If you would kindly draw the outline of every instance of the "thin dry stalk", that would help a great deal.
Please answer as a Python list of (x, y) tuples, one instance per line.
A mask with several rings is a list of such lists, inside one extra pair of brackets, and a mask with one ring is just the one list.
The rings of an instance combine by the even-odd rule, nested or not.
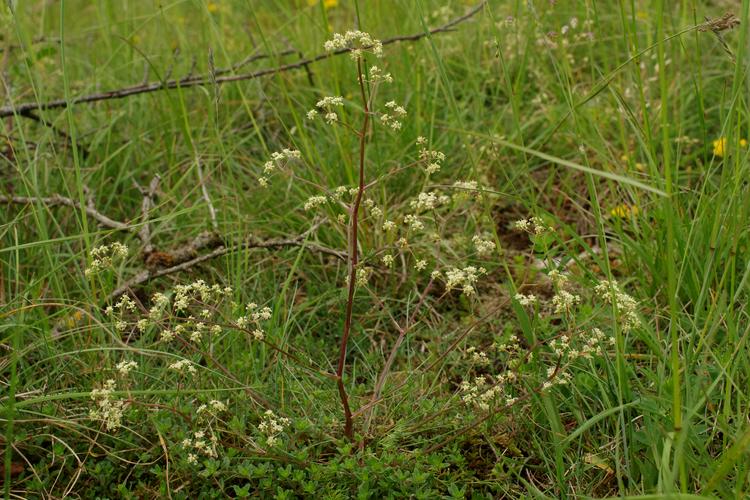
[(150, 212), (154, 207), (156, 194), (161, 180), (160, 176), (156, 174), (151, 181), (148, 188), (143, 188), (136, 183), (136, 188), (143, 194), (142, 206), (141, 206), (143, 222), (142, 226), (138, 233), (138, 236), (142, 243), (142, 254), (147, 255), (153, 252), (153, 245), (151, 241)]

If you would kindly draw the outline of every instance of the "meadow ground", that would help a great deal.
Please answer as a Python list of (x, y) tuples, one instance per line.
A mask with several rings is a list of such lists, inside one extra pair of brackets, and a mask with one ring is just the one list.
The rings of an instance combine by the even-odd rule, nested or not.
[(174, 1), (3, 1), (0, 44), (2, 142), (0, 151), (0, 412), (4, 498), (403, 498), (559, 498), (616, 496), (646, 498), (742, 498), (750, 488), (749, 236), (748, 0), (502, 0)]

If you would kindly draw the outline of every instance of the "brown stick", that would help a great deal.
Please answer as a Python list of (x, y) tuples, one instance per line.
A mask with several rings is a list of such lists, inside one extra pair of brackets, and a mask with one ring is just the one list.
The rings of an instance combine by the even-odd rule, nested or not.
[[(65, 142), (67, 147), (72, 148), (73, 143), (72, 139), (68, 133), (54, 125), (54, 124), (42, 117), (35, 114), (31, 109), (19, 115), (32, 120), (50, 129), (55, 134), (61, 137)], [(83, 158), (89, 157), (90, 153), (87, 148), (78, 143), (75, 145), (81, 153)]]
[[(291, 239), (258, 240), (251, 237), (242, 242), (226, 246), (221, 246), (206, 254), (198, 256), (194, 256), (197, 247), (203, 248), (216, 244), (218, 236), (214, 234), (202, 234), (184, 248), (180, 248), (170, 254), (173, 259), (173, 265), (169, 267), (160, 269), (146, 269), (142, 270), (119, 287), (108, 296), (107, 302), (117, 298), (135, 287), (154, 279), (189, 269), (199, 264), (230, 253), (242, 250), (260, 248), (267, 249), (287, 247), (298, 247), (304, 245), (314, 251), (335, 256), (342, 260), (346, 258), (342, 252), (315, 244), (305, 243), (306, 237), (319, 227), (320, 222), (307, 231)], [(194, 244), (200, 238), (199, 245)]]
[[(16, 115), (22, 115), (34, 110), (47, 110), (67, 107), (71, 105), (89, 103), (123, 98), (146, 93), (205, 85), (212, 83), (209, 75), (190, 76), (177, 80), (157, 81), (146, 84), (141, 84), (103, 92), (86, 95), (69, 100), (59, 99), (42, 103), (32, 102), (22, 103), (15, 106), (8, 106), (0, 107), (0, 118)], [(292, 63), (243, 74), (220, 76), (216, 76), (215, 83), (220, 84), (248, 80), (300, 68), (304, 68), (311, 64), (325, 59), (333, 55), (340, 55), (352, 51), (348, 48), (337, 50), (331, 54), (326, 53)], [(416, 41), (431, 35), (451, 31), (453, 27), (469, 19), (478, 13), (485, 5), (488, 0), (483, 0), (464, 15), (457, 18), (438, 28), (408, 35), (402, 35), (382, 40), (383, 45), (409, 41)]]
[(348, 254), (349, 264), (349, 279), (344, 328), (341, 339), (339, 359), (336, 373), (338, 389), (344, 410), (345, 422), (344, 434), (353, 441), (353, 427), (352, 414), (343, 380), (343, 373), (345, 368), (348, 340), (351, 330), (354, 295), (356, 284), (356, 275), (359, 258), (358, 249), (358, 233), (359, 211), (365, 188), (365, 158), (367, 134), (369, 128), (370, 112), (364, 82), (364, 76), (362, 70), (361, 58), (357, 58), (358, 79), (363, 107), (364, 117), (362, 127), (359, 133), (359, 183), (356, 197), (351, 207), (350, 218), (351, 222)]
[[(47, 206), (65, 206), (81, 210), (80, 202), (56, 194), (49, 197), (35, 197), (13, 196), (0, 195), (0, 204), (43, 204)], [(99, 212), (90, 205), (84, 208), (87, 215), (91, 217), (104, 226), (114, 230), (131, 231), (133, 227), (121, 222), (112, 219)]]
[(161, 178), (157, 173), (151, 181), (148, 188), (143, 188), (136, 184), (136, 186), (143, 196), (142, 205), (142, 210), (143, 224), (138, 234), (143, 246), (142, 253), (147, 256), (153, 251), (153, 246), (151, 242), (150, 219), (150, 212), (155, 206), (155, 198)]

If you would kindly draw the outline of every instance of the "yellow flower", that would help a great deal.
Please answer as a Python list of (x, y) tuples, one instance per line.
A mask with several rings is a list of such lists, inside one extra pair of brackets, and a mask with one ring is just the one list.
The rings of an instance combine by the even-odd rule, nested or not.
[(723, 157), (725, 152), (726, 146), (726, 138), (723, 137), (713, 141), (713, 155), (720, 157)]
[[(712, 144), (713, 146), (713, 156), (723, 157), (727, 150), (727, 140), (725, 137), (721, 137), (721, 138), (714, 140)], [(747, 147), (748, 141), (744, 139), (740, 139), (739, 142), (740, 147)]]
[(638, 215), (639, 209), (637, 206), (625, 204), (620, 205), (616, 206), (610, 210), (610, 215), (614, 217), (625, 218)]
[[(338, 0), (323, 0), (323, 4), (326, 9), (331, 8), (337, 7), (338, 5)], [(320, 0), (307, 0), (308, 5), (312, 6), (317, 4)]]
[(219, 5), (216, 3), (212, 2), (208, 2), (206, 6), (207, 9), (209, 13), (215, 13), (219, 11)]

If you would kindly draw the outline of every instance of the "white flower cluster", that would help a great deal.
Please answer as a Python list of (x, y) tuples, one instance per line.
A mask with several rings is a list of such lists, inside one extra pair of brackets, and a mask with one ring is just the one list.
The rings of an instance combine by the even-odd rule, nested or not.
[(453, 185), (454, 193), (452, 197), (455, 202), (471, 198), (475, 198), (477, 199), (481, 197), (481, 189), (477, 181), (456, 181)]
[(408, 226), (411, 230), (415, 231), (419, 231), (424, 229), (424, 223), (420, 220), (418, 216), (413, 214), (409, 214), (404, 217), (404, 224)]
[[(420, 164), (422, 164), (427, 174), (432, 174), (438, 172), (441, 168), (441, 164), (446, 158), (445, 154), (439, 151), (422, 148), (419, 152), (419, 158)], [(417, 140), (417, 145), (423, 145), (427, 142), (424, 137), (420, 136)]]
[(150, 320), (155, 321), (159, 320), (161, 317), (163, 312), (169, 307), (170, 303), (170, 299), (166, 294), (159, 292), (152, 295), (151, 302), (151, 307), (148, 314)]
[(580, 296), (572, 294), (569, 292), (564, 290), (560, 290), (552, 297), (552, 304), (553, 304), (555, 313), (570, 313), (573, 306), (580, 304), (581, 300)]
[(607, 303), (616, 306), (617, 312), (620, 318), (622, 330), (628, 332), (639, 325), (640, 321), (637, 313), (638, 305), (637, 301), (631, 296), (621, 291), (618, 285), (615, 281), (603, 280), (595, 288), (595, 292)]
[(557, 270), (553, 269), (548, 273), (548, 277), (552, 280), (554, 286), (559, 289), (566, 285), (569, 280), (567, 275)]
[(472, 266), (468, 266), (461, 269), (455, 267), (445, 272), (446, 278), (446, 290), (450, 291), (457, 288), (461, 288), (463, 294), (469, 296), (476, 294), (475, 285), (480, 276), (486, 274), (486, 269), (482, 267), (478, 268)]
[(185, 449), (190, 451), (187, 457), (187, 462), (194, 465), (198, 464), (198, 454), (213, 458), (217, 458), (216, 446), (218, 439), (215, 434), (211, 433), (211, 435), (207, 440), (205, 431), (195, 431), (192, 438), (185, 438), (182, 442), (182, 447)]
[(200, 342), (207, 331), (214, 335), (219, 335), (223, 329), (218, 325), (209, 326), (205, 321), (196, 321), (195, 317), (190, 315), (184, 323), (178, 324), (171, 328), (164, 329), (161, 333), (160, 340), (164, 342), (171, 342), (175, 337), (188, 338), (193, 342)]
[(522, 219), (515, 222), (512, 227), (516, 230), (524, 231), (531, 234), (540, 235), (548, 232), (552, 232), (555, 230), (548, 225), (539, 217), (535, 216), (527, 219)]
[(208, 417), (209, 418), (214, 417), (219, 414), (225, 412), (227, 409), (226, 404), (218, 400), (212, 400), (207, 404), (201, 404), (198, 408), (196, 412), (200, 418), (204, 418)]
[[(320, 111), (324, 113), (323, 117), (328, 124), (333, 124), (339, 121), (338, 113), (334, 109), (337, 107), (341, 107), (345, 104), (342, 96), (331, 96), (330, 97), (326, 97), (320, 100), (316, 103), (316, 107), (320, 109)], [(306, 115), (309, 120), (315, 119), (319, 113), (318, 109), (311, 109)]]
[(423, 192), (419, 193), (416, 199), (410, 201), (410, 206), (418, 213), (424, 211), (433, 210), (443, 205), (447, 204), (451, 199), (447, 196), (435, 191), (428, 192)]
[(246, 329), (252, 326), (254, 327), (252, 334), (255, 339), (259, 341), (265, 339), (265, 333), (261, 327), (261, 322), (270, 320), (272, 316), (272, 308), (265, 306), (261, 308), (255, 303), (251, 303), (246, 306), (246, 315), (241, 316), (236, 320), (236, 324), (239, 328)]
[[(204, 334), (209, 333), (216, 335), (221, 334), (222, 328), (218, 325), (211, 325), (209, 321), (213, 315), (213, 311), (217, 310), (222, 300), (231, 295), (233, 291), (231, 287), (222, 287), (216, 284), (209, 286), (202, 280), (197, 280), (192, 283), (184, 285), (178, 285), (174, 287), (174, 311), (178, 317), (170, 318), (172, 300), (167, 294), (159, 292), (153, 295), (147, 317), (138, 321), (136, 325), (140, 331), (144, 331), (150, 323), (155, 324), (164, 319), (179, 319), (183, 322), (172, 327), (163, 329), (160, 335), (160, 341), (169, 342), (178, 336), (189, 339), (193, 342), (198, 342), (202, 340)], [(185, 319), (185, 314), (192, 308), (200, 309), (196, 311), (197, 316), (190, 313)]]
[(186, 359), (182, 359), (171, 364), (167, 367), (171, 370), (174, 370), (179, 373), (183, 375), (186, 371), (190, 375), (195, 375), (197, 371), (193, 363)]
[(399, 105), (394, 101), (389, 101), (384, 106), (389, 110), (381, 114), (380, 117), (381, 122), (395, 131), (402, 129), (402, 123), (400, 119), (406, 116), (407, 112), (404, 107)]
[(368, 198), (364, 202), (365, 207), (369, 210), (371, 216), (375, 217), (379, 217), (383, 215), (383, 212), (381, 208), (377, 206), (374, 200)]
[(490, 360), (485, 352), (477, 350), (473, 345), (467, 349), (466, 353), (469, 357), (472, 362), (476, 364), (482, 366), (490, 364)]
[[(549, 346), (558, 357), (562, 358), (566, 358), (570, 361), (580, 358), (587, 359), (592, 359), (595, 355), (600, 357), (603, 353), (603, 347), (605, 343), (614, 344), (614, 338), (607, 338), (605, 334), (598, 328), (593, 328), (591, 334), (581, 346), (577, 348), (572, 345), (572, 339), (567, 335), (563, 335), (558, 338), (551, 341)], [(584, 335), (581, 332), (580, 336)]]
[(118, 242), (115, 242), (109, 245), (96, 246), (91, 252), (92, 261), (91, 264), (84, 272), (86, 276), (94, 275), (105, 269), (112, 267), (114, 261), (118, 259), (121, 260), (127, 257), (128, 253), (127, 247), (123, 244)]
[(496, 248), (496, 244), (492, 241), (483, 238), (477, 235), (476, 235), (471, 239), (476, 249), (479, 256), (484, 256), (492, 254)]
[(258, 426), (258, 430), (265, 436), (266, 444), (270, 447), (275, 446), (278, 442), (280, 434), (289, 426), (290, 422), (288, 418), (276, 416), (272, 410), (267, 410), (263, 416), (261, 422)]
[(353, 197), (357, 195), (358, 191), (358, 187), (338, 186), (331, 195), (331, 199), (336, 200), (341, 200), (344, 196), (348, 195)]
[(127, 295), (122, 295), (119, 301), (114, 306), (110, 305), (105, 308), (105, 314), (113, 318), (116, 331), (124, 331), (127, 327), (128, 323), (124, 320), (124, 316), (128, 313), (132, 313), (136, 312), (136, 303)]
[(542, 385), (542, 390), (547, 390), (556, 385), (565, 385), (569, 384), (572, 378), (570, 373), (566, 371), (563, 371), (561, 367), (551, 366), (547, 368), (546, 374), (547, 378)]
[(516, 334), (511, 334), (505, 342), (500, 342), (496, 344), (496, 349), (500, 352), (504, 353), (513, 354), (517, 353), (520, 349), (520, 342)]
[(378, 58), (382, 57), (383, 53), (382, 44), (380, 40), (374, 39), (368, 33), (350, 30), (343, 34), (335, 33), (332, 39), (324, 42), (324, 49), (328, 52), (350, 49), (351, 57), (356, 60), (362, 58), (364, 51), (369, 51)]
[(518, 292), (515, 296), (515, 300), (518, 301), (521, 306), (527, 307), (532, 306), (536, 304), (538, 300), (534, 294), (530, 294), (526, 295)]
[(359, 287), (363, 287), (367, 285), (370, 276), (372, 272), (372, 269), (368, 267), (362, 267), (357, 269), (356, 274), (356, 279), (355, 284)]
[(116, 383), (114, 379), (108, 379), (101, 388), (92, 389), (90, 397), (96, 404), (95, 408), (91, 409), (89, 415), (93, 419), (102, 421), (109, 432), (117, 429), (122, 426), (122, 419), (125, 406), (125, 401), (114, 399), (113, 393), (116, 389)]
[(309, 211), (323, 205), (327, 203), (327, 197), (322, 195), (312, 196), (305, 202), (304, 207), (304, 211)]
[(473, 382), (463, 381), (460, 387), (463, 393), (462, 400), (467, 404), (474, 404), (484, 411), (489, 410), (492, 404), (498, 402), (509, 407), (517, 400), (507, 392), (507, 385), (515, 382), (517, 378), (515, 373), (509, 371), (505, 374), (500, 374), (494, 382), (488, 381), (486, 376), (479, 376), (475, 378)]
[(185, 285), (178, 285), (174, 287), (174, 307), (176, 312), (184, 312), (191, 305), (200, 305), (202, 309), (204, 305), (213, 301), (217, 301), (224, 297), (232, 295), (233, 291), (231, 287), (222, 287), (216, 284), (209, 286), (201, 278), (192, 283)]
[(122, 377), (126, 377), (129, 375), (130, 371), (137, 368), (137, 363), (132, 360), (127, 361), (122, 361), (117, 364), (116, 367), (117, 370)]
[(269, 176), (278, 168), (285, 167), (291, 160), (302, 160), (301, 152), (298, 150), (286, 149), (286, 148), (281, 151), (272, 153), (271, 159), (265, 162), (263, 171), (264, 175), (258, 178), (258, 182), (261, 187), (267, 187), (268, 185)]
[(369, 78), (371, 83), (375, 84), (383, 82), (389, 83), (393, 83), (393, 79), (390, 73), (385, 73), (377, 66), (371, 66), (369, 73)]

